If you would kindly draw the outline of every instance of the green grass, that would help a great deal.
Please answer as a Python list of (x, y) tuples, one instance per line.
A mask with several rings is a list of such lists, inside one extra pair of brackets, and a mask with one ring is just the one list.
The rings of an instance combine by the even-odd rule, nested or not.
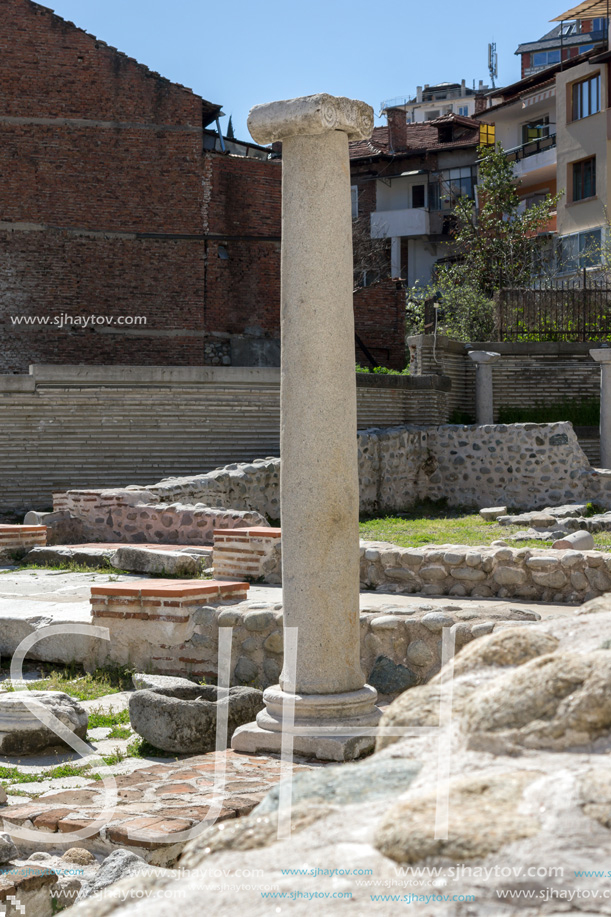
[[(62, 691), (79, 700), (90, 700), (132, 689), (131, 671), (125, 669), (109, 666), (102, 667), (92, 674), (85, 673), (81, 667), (74, 665), (51, 671), (45, 674), (45, 669), (41, 666), (41, 672), (43, 676), (40, 680), (29, 682), (27, 686), (29, 690), (51, 690)], [(7, 680), (1, 683), (5, 690), (14, 690), (11, 683)], [(90, 726), (94, 725), (90, 718)], [(110, 725), (115, 725), (114, 720)]]
[(130, 723), (129, 714), (129, 710), (123, 710), (112, 713), (105, 713), (95, 709), (89, 712), (89, 728), (107, 728), (123, 726)]
[[(425, 545), (450, 544), (477, 546), (486, 546), (497, 540), (507, 540), (509, 536), (521, 531), (516, 526), (501, 526), (494, 522), (487, 522), (471, 510), (449, 508), (443, 504), (429, 502), (418, 505), (411, 511), (402, 514), (363, 519), (360, 525), (360, 537), (366, 540), (390, 542), (399, 546), (417, 548)], [(611, 552), (611, 531), (593, 534), (596, 548)], [(553, 541), (537, 541), (525, 538), (518, 541), (507, 541), (512, 546), (550, 547)]]
[(158, 749), (139, 736), (136, 736), (133, 742), (128, 745), (127, 750), (127, 756), (146, 759), (152, 757), (171, 758), (178, 761), (178, 756), (174, 753)]
[(45, 564), (29, 562), (24, 558), (23, 562), (18, 564), (20, 570), (31, 570), (52, 571), (76, 573), (103, 574), (112, 572), (111, 581), (116, 581), (117, 576), (124, 574), (129, 574), (129, 572), (118, 570), (107, 561), (105, 562), (103, 567), (97, 566), (93, 566), (73, 561), (68, 561), (51, 564)]
[(35, 773), (25, 773), (20, 771), (15, 767), (0, 766), (0, 784), (7, 787), (13, 784), (28, 783), (39, 783), (47, 780), (77, 776), (82, 776), (94, 780), (101, 780), (100, 776), (90, 771), (91, 765), (81, 765), (81, 766), (65, 763), (45, 772)]

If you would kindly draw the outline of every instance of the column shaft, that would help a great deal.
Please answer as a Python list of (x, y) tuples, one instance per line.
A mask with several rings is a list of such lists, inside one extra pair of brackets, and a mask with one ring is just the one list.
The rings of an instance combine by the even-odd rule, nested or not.
[[(301, 135), (285, 139), (283, 146), (282, 339), (281, 400), (281, 500), (284, 612), (285, 627), (299, 627), (296, 689), (298, 694), (333, 694), (356, 690), (365, 684), (359, 660), (359, 622), (358, 475), (356, 437), (356, 397), (350, 196), (348, 138), (344, 131), (335, 131), (319, 136)], [(279, 681), (284, 688), (284, 672)]]
[(476, 419), (478, 424), (491, 424), (494, 422), (493, 409), (493, 387), (492, 366), (484, 363), (478, 363), (476, 370)]

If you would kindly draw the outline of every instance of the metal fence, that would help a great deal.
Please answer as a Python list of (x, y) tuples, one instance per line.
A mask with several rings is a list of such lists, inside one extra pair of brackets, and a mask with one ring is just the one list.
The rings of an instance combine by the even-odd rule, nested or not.
[(578, 342), (597, 341), (611, 339), (611, 288), (607, 279), (597, 279), (585, 273), (579, 277), (557, 282), (538, 289), (504, 289), (496, 297), (496, 320), (498, 340), (511, 342), (528, 341), (557, 341)]

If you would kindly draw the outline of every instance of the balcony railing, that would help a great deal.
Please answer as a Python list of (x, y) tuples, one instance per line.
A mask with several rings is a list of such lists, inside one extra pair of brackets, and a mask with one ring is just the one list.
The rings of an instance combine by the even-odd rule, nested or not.
[(556, 133), (545, 137), (541, 137), (515, 148), (505, 151), (508, 161), (513, 162), (518, 162), (528, 157), (556, 147)]

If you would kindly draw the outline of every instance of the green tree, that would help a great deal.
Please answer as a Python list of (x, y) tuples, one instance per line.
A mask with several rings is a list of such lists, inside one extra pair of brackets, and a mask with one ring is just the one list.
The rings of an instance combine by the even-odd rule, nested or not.
[(543, 233), (556, 208), (559, 196), (548, 195), (542, 202), (523, 208), (512, 166), (501, 146), (480, 146), (477, 192), (477, 202), (462, 196), (455, 205), (451, 217), (452, 256), (438, 266), (433, 283), (425, 288), (416, 288), (408, 291), (407, 302), (408, 331), (423, 330), (424, 301), (436, 300), (438, 304), (438, 330), (462, 340), (489, 340), (495, 325), (494, 295), (505, 287), (530, 287), (545, 268), (549, 240)]
[(544, 201), (522, 210), (512, 166), (500, 145), (479, 147), (478, 192), (478, 203), (466, 197), (460, 198), (453, 211), (453, 244), (456, 262), (442, 266), (439, 277), (453, 284), (466, 283), (489, 299), (501, 288), (528, 286), (540, 270), (542, 251), (548, 243), (540, 234), (544, 231), (557, 205), (558, 196), (547, 195)]

